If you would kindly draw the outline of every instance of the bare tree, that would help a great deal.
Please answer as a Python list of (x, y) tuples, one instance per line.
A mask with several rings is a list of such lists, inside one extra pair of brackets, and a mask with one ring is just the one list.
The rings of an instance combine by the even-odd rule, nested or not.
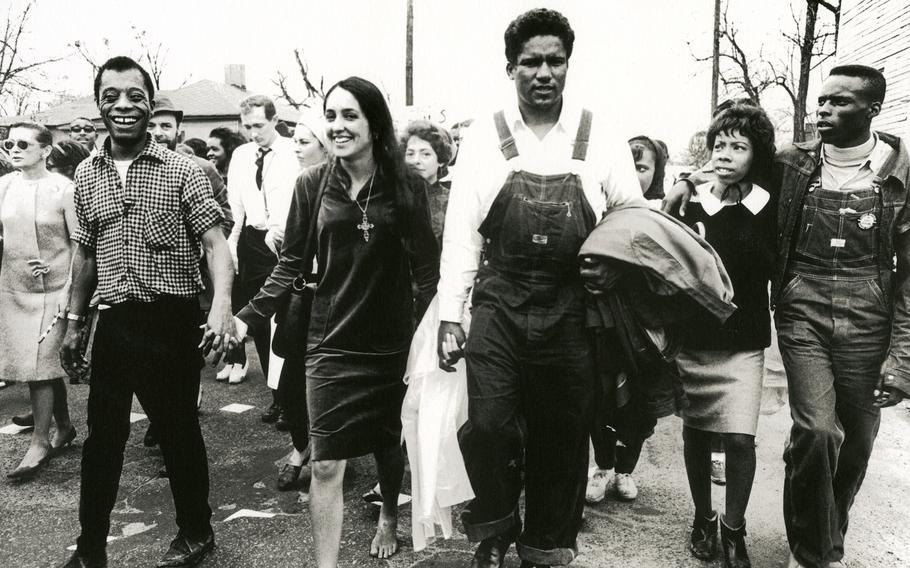
[(696, 132), (691, 136), (688, 144), (683, 153), (683, 158), (688, 165), (696, 169), (700, 168), (710, 160), (711, 153), (707, 146), (706, 135), (706, 131), (702, 130)]
[[(836, 54), (841, 2), (838, 0), (834, 3), (823, 0), (806, 0), (806, 12), (803, 23), (799, 21), (791, 4), (791, 13), (795, 26), (795, 32), (791, 34), (783, 33), (784, 37), (790, 42), (789, 56), (786, 65), (787, 69), (775, 74), (778, 79), (778, 84), (790, 97), (793, 107), (793, 142), (805, 141), (806, 134), (807, 99), (811, 72), (816, 69)], [(819, 27), (819, 7), (823, 7), (833, 15), (833, 22)], [(794, 74), (794, 69), (798, 70), (798, 74)]]
[[(758, 105), (761, 101), (761, 96), (764, 91), (776, 85), (777, 81), (766, 64), (762, 47), (756, 57), (749, 57), (738, 38), (738, 30), (730, 21), (727, 14), (729, 3), (723, 8), (716, 32), (720, 39), (721, 47), (717, 57), (719, 61), (719, 80), (726, 92), (736, 95), (744, 95)], [(714, 56), (702, 57), (693, 56), (699, 62), (712, 60)]]
[(23, 36), (28, 26), (30, 13), (35, 4), (35, 0), (30, 0), (18, 15), (14, 15), (10, 5), (7, 10), (7, 17), (0, 36), (0, 111), (6, 112), (8, 110), (3, 102), (9, 103), (11, 98), (13, 109), (27, 108), (28, 104), (27, 98), (30, 93), (36, 91), (47, 93), (51, 91), (36, 83), (36, 74), (42, 66), (62, 60), (62, 57), (45, 58), (32, 61), (27, 60), (24, 56)]
[[(799, 3), (805, 2), (805, 14), (803, 18), (798, 17), (793, 3), (791, 3), (791, 14), (794, 24), (793, 33), (781, 32), (787, 44), (785, 57), (772, 58), (766, 56), (762, 45), (754, 58), (750, 56), (739, 41), (736, 28), (727, 17), (728, 4), (724, 7), (718, 30), (723, 44), (719, 57), (722, 63), (719, 72), (719, 80), (730, 95), (744, 95), (757, 104), (761, 104), (761, 95), (769, 89), (778, 87), (784, 90), (790, 99), (792, 107), (793, 141), (802, 141), (806, 139), (805, 123), (807, 112), (807, 99), (811, 73), (835, 54), (840, 13), (840, 0), (795, 0)], [(833, 17), (833, 22), (819, 25), (819, 7), (825, 8)], [(693, 55), (697, 61), (709, 61), (712, 57), (698, 57)]]
[[(155, 42), (150, 39), (147, 31), (135, 25), (131, 25), (138, 49), (130, 49), (127, 54), (141, 64), (144, 64), (151, 77), (156, 90), (161, 90), (161, 79), (165, 72), (169, 50), (162, 42)], [(102, 47), (96, 50), (89, 47), (86, 42), (79, 40), (74, 41), (70, 46), (75, 49), (77, 55), (91, 66), (93, 78), (104, 61), (113, 55), (110, 39), (101, 37)], [(184, 86), (191, 76), (186, 76), (177, 88)]]
[(324, 85), (324, 77), (320, 76), (317, 87), (309, 75), (309, 67), (304, 58), (302, 49), (295, 49), (294, 54), (297, 65), (298, 71), (303, 82), (306, 93), (304, 97), (299, 100), (291, 94), (287, 82), (289, 77), (280, 71), (276, 71), (276, 78), (273, 82), (279, 89), (281, 98), (288, 102), (294, 109), (311, 106), (307, 103), (314, 100), (324, 100), (325, 96)]

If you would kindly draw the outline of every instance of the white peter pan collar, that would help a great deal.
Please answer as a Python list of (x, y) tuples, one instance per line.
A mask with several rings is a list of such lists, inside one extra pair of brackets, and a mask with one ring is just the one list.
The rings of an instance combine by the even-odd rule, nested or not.
[(702, 206), (707, 215), (713, 216), (727, 206), (732, 206), (741, 204), (745, 207), (754, 215), (756, 215), (763, 210), (770, 200), (770, 193), (758, 185), (753, 184), (750, 193), (738, 203), (732, 202), (723, 202), (715, 195), (711, 191), (713, 187), (713, 182), (708, 182), (700, 185), (696, 188), (697, 200)]

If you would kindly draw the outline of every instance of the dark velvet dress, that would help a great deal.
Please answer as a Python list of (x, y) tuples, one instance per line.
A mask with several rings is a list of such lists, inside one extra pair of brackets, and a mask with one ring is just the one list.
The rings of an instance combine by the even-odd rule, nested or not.
[[(431, 226), (425, 182), (410, 174), (407, 181), (413, 205), (405, 211), (396, 204), (394, 182), (382, 171), (377, 172), (367, 210), (370, 224), (369, 240), (364, 239), (361, 210), (349, 197), (350, 178), (338, 163), (329, 174), (329, 182), (318, 213), (317, 238), (318, 283), (312, 309), (306, 358), (307, 392), (312, 460), (345, 459), (364, 455), (400, 442), (400, 411), (405, 389), (402, 379), (414, 326), (415, 305), (421, 315), (434, 293), (438, 277), (438, 245)], [(258, 295), (237, 316), (252, 326), (265, 325), (302, 266), (305, 241), (309, 226), (311, 204), (316, 196), (325, 164), (304, 171), (298, 180), (289, 214), (280, 261)], [(358, 194), (359, 204), (366, 208), (370, 182)], [(411, 286), (412, 278), (417, 284), (416, 299)]]

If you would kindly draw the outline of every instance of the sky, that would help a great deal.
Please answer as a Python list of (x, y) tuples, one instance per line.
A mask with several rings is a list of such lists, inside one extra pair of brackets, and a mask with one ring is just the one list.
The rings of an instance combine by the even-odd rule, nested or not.
[[(543, 6), (563, 11), (576, 32), (576, 43), (570, 62), (566, 94), (608, 119), (618, 135), (627, 138), (641, 133), (666, 140), (675, 156), (694, 132), (707, 126), (710, 109), (710, 62), (696, 62), (694, 56), (710, 55), (713, 0), (414, 0), (414, 109), (404, 109), (406, 0), (159, 0), (155, 2), (128, 0), (37, 0), (25, 41), (29, 57), (70, 56), (44, 69), (45, 81), (51, 89), (75, 95), (91, 94), (92, 69), (74, 53), (72, 44), (78, 40), (98, 61), (115, 54), (139, 54), (133, 26), (145, 31), (150, 44), (164, 44), (166, 60), (162, 89), (202, 79), (224, 81), (224, 64), (245, 64), (248, 89), (271, 95), (280, 93), (272, 82), (278, 69), (291, 77), (291, 89), (302, 94), (292, 50), (301, 48), (314, 81), (323, 76), (326, 89), (334, 82), (355, 73), (373, 81), (388, 93), (396, 118), (426, 115), (446, 124), (492, 112), (516, 94), (506, 74), (502, 35), (510, 20), (527, 9)], [(729, 14), (743, 43), (755, 53), (765, 45), (765, 54), (782, 53), (781, 31), (792, 28), (789, 0), (730, 0)], [(786, 106), (779, 93), (763, 100), (769, 106)], [(0, 6), (11, 1), (14, 10), (26, 0), (0, 0)]]

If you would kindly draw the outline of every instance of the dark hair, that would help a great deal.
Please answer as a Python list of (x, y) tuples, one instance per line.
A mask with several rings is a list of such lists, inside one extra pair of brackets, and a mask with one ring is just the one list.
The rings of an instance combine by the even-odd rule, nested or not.
[(6, 153), (0, 151), (0, 177), (14, 171), (15, 169), (12, 164)]
[(69, 121), (70, 124), (75, 121), (78, 120), (84, 120), (94, 124), (94, 120), (90, 118), (82, 116), (78, 116), (76, 117), (75, 117)]
[(132, 58), (125, 56), (116, 56), (109, 59), (99, 67), (94, 80), (94, 98), (97, 105), (99, 102), (101, 81), (103, 73), (109, 70), (119, 72), (125, 72), (132, 69), (138, 70), (142, 77), (150, 101), (154, 100), (155, 88), (151, 77), (147, 71)]
[(568, 21), (560, 12), (543, 8), (531, 10), (520, 15), (508, 25), (504, 35), (506, 60), (511, 64), (516, 64), (518, 55), (521, 51), (525, 42), (530, 39), (537, 36), (555, 36), (560, 39), (566, 52), (567, 59), (571, 57), (574, 43), (575, 35)]
[(40, 124), (29, 122), (18, 122), (9, 126), (10, 131), (16, 128), (22, 128), (31, 130), (36, 133), (35, 138), (38, 143), (43, 146), (49, 146), (53, 144), (53, 136), (50, 130)]
[(706, 134), (707, 148), (711, 151), (717, 136), (722, 133), (730, 134), (735, 132), (749, 139), (753, 147), (753, 161), (745, 179), (768, 189), (771, 182), (775, 151), (775, 141), (774, 127), (765, 111), (759, 107), (742, 104), (735, 104), (714, 117)]
[(438, 177), (444, 177), (448, 171), (447, 167), (452, 158), (453, 152), (453, 143), (452, 138), (448, 131), (441, 126), (426, 120), (416, 120), (409, 123), (401, 138), (402, 152), (406, 152), (407, 142), (413, 135), (429, 143), (436, 155), (439, 165)]
[(198, 138), (190, 138), (183, 141), (183, 143), (192, 149), (194, 153), (197, 157), (205, 158), (207, 151), (207, 146), (206, 142)]
[(654, 176), (650, 185), (643, 193), (644, 198), (650, 200), (664, 198), (664, 183), (666, 163), (669, 157), (666, 145), (661, 141), (642, 135), (631, 138), (628, 142), (635, 161), (641, 159), (644, 150), (648, 150), (653, 153), (655, 163)]
[(278, 134), (283, 137), (288, 138), (292, 137), (292, 134), (290, 128), (286, 123), (280, 121), (276, 124), (275, 129)]
[[(367, 120), (372, 137), (373, 156), (380, 172), (394, 183), (396, 195), (395, 200), (397, 206), (403, 211), (411, 211), (414, 206), (409, 177), (409, 169), (405, 166), (397, 139), (391, 114), (384, 95), (372, 82), (357, 76), (352, 76), (338, 82), (327, 91), (323, 105), (323, 111), (330, 95), (337, 87), (347, 91), (357, 100)], [(406, 224), (399, 222), (399, 228), (404, 228)]]
[(238, 133), (226, 127), (216, 127), (209, 133), (209, 137), (218, 138), (227, 158), (227, 163), (229, 163), (235, 149), (247, 141)]
[(90, 156), (89, 151), (82, 145), (72, 140), (63, 140), (52, 145), (52, 149), (47, 161), (53, 163), (55, 168), (61, 170), (66, 177), (72, 179), (76, 168), (82, 161)]
[(829, 76), (837, 75), (860, 78), (864, 81), (865, 85), (864, 92), (872, 102), (884, 103), (886, 91), (886, 80), (882, 72), (875, 68), (869, 66), (856, 64), (835, 66), (830, 72)]
[(258, 107), (262, 108), (266, 119), (270, 121), (275, 117), (277, 111), (274, 102), (270, 97), (263, 95), (251, 95), (239, 103), (241, 114), (247, 114), (251, 112), (254, 107)]

